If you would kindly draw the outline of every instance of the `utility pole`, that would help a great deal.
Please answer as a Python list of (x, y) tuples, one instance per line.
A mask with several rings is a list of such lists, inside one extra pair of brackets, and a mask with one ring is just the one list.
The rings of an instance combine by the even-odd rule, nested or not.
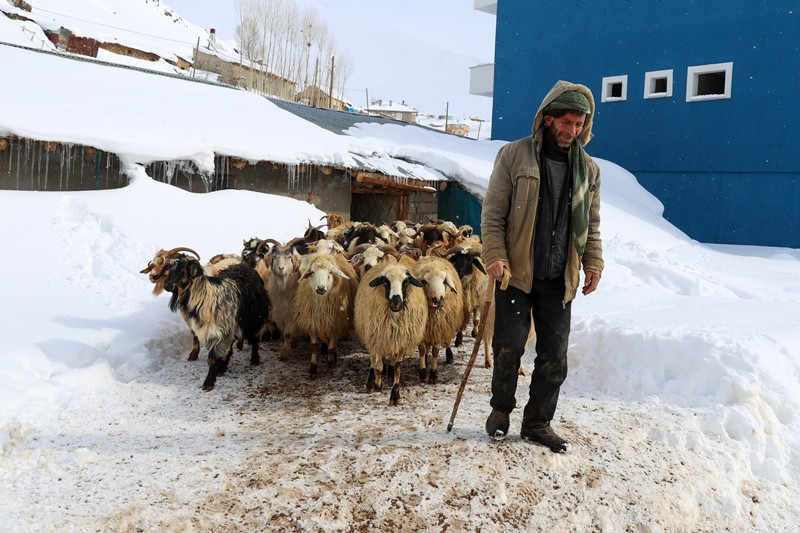
[(318, 108), (319, 94), (319, 89), (317, 85), (318, 74), (319, 68), (319, 57), (317, 57), (315, 61), (315, 68), (313, 82), (312, 93), (314, 96), (314, 101), (313, 106)]
[(194, 58), (192, 68), (192, 76), (190, 77), (194, 78), (195, 77), (196, 69), (196, 64), (198, 60), (200, 36), (198, 36), (196, 47), (194, 53)]
[(366, 100), (367, 104), (366, 107), (367, 111), (367, 115), (371, 114), (370, 113), (369, 109), (370, 103), (368, 92), (368, 88), (365, 89), (366, 93)]
[(309, 61), (310, 57), (311, 39), (311, 34), (310, 36), (311, 29), (311, 25), (309, 25), (306, 35), (307, 47), (307, 57), (306, 62), (305, 77), (304, 84), (307, 89), (308, 86), (308, 79)]
[(447, 132), (448, 123), (449, 117), (449, 102), (446, 103), (445, 123), (445, 132)]
[(331, 61), (330, 83), (329, 100), (329, 104), (328, 108), (333, 108), (332, 102), (333, 98), (332, 95), (334, 83), (334, 56), (332, 56)]

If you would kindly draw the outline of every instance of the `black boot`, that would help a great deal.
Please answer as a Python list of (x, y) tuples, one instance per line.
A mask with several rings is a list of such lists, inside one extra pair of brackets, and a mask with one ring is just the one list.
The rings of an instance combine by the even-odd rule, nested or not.
[(521, 436), (523, 440), (527, 440), (548, 447), (552, 452), (559, 453), (564, 453), (568, 451), (568, 442), (556, 434), (550, 426), (536, 428), (523, 428), (521, 431)]
[(501, 440), (508, 434), (509, 428), (509, 417), (507, 413), (493, 408), (493, 409), (486, 421), (485, 428), (488, 435), (495, 440)]

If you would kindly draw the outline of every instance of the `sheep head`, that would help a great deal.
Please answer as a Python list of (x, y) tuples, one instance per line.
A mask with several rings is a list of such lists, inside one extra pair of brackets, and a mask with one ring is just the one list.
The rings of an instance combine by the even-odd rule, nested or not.
[(475, 268), (485, 274), (487, 273), (480, 257), (481, 252), (460, 246), (455, 246), (445, 252), (444, 256), (452, 263), (461, 279), (471, 274)]
[(423, 282), (415, 278), (411, 273), (408, 268), (403, 265), (390, 263), (386, 266), (378, 277), (369, 282), (369, 286), (375, 288), (383, 284), (385, 291), (385, 296), (390, 310), (394, 312), (399, 312), (404, 308), (409, 284), (418, 287), (424, 287)]
[(155, 284), (153, 291), (153, 295), (158, 296), (164, 289), (164, 278), (166, 274), (168, 263), (171, 259), (182, 255), (181, 252), (188, 252), (192, 254), (199, 260), (200, 256), (194, 250), (184, 247), (177, 247), (168, 251), (162, 249), (157, 252), (154, 257), (140, 273), (149, 274), (150, 281)]
[(198, 260), (183, 255), (170, 259), (167, 265), (167, 274), (164, 283), (164, 289), (174, 294), (185, 289), (190, 286), (193, 280), (204, 275), (203, 267)]
[(348, 280), (350, 279), (335, 263), (330, 255), (322, 254), (316, 254), (308, 258), (310, 259), (301, 266), (301, 275), (300, 280), (308, 280), (309, 287), (313, 289), (319, 295), (323, 295), (330, 291), (333, 287), (335, 282), (335, 277)]

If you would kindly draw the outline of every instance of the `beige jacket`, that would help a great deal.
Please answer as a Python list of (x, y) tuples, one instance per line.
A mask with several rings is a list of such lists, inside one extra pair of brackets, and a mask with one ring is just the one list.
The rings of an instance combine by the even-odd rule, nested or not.
[[(595, 105), (591, 91), (582, 85), (559, 81), (543, 100), (535, 117), (531, 136), (506, 144), (498, 152), (485, 198), (483, 202), (481, 232), (484, 245), (482, 258), (487, 266), (498, 260), (508, 261), (512, 272), (510, 285), (529, 293), (533, 283), (533, 241), (537, 211), (540, 181), (539, 165), (543, 131), (543, 109), (563, 92), (570, 90), (578, 90), (584, 93), (591, 103), (591, 109), (579, 138), (585, 146), (591, 138)], [(590, 202), (588, 238), (583, 256), (579, 258), (571, 237), (565, 275), (565, 304), (575, 298), (580, 282), (581, 262), (585, 270), (601, 275), (604, 266), (599, 228), (600, 220), (600, 177), (599, 166), (586, 154)]]

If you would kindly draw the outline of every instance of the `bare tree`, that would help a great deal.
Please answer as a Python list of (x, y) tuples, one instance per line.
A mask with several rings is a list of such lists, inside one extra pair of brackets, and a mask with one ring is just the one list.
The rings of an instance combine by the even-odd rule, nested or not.
[(259, 49), (260, 39), (260, 27), (257, 20), (257, 6), (254, 0), (236, 0), (235, 7), (237, 18), (237, 26), (235, 32), (236, 39), (239, 46), (240, 58), (240, 65), (243, 61), (243, 58), (253, 61), (257, 58)]
[[(352, 58), (337, 50), (333, 36), (325, 22), (321, 20), (315, 8), (311, 6), (300, 8), (296, 0), (234, 0), (237, 19), (236, 37), (239, 50), (240, 71), (245, 59), (252, 72), (258, 71), (259, 80), (254, 76), (252, 85), (269, 94), (279, 93), (283, 97), (289, 96), (280, 91), (283, 82), (278, 78), (293, 79), (298, 90), (304, 90), (316, 84), (312, 91), (318, 92), (320, 87), (330, 88), (333, 74), (333, 85), (344, 86), (345, 81), (352, 71)], [(336, 56), (342, 59), (332, 75), (330, 68), (331, 59)], [(274, 82), (278, 84), (277, 92)]]

